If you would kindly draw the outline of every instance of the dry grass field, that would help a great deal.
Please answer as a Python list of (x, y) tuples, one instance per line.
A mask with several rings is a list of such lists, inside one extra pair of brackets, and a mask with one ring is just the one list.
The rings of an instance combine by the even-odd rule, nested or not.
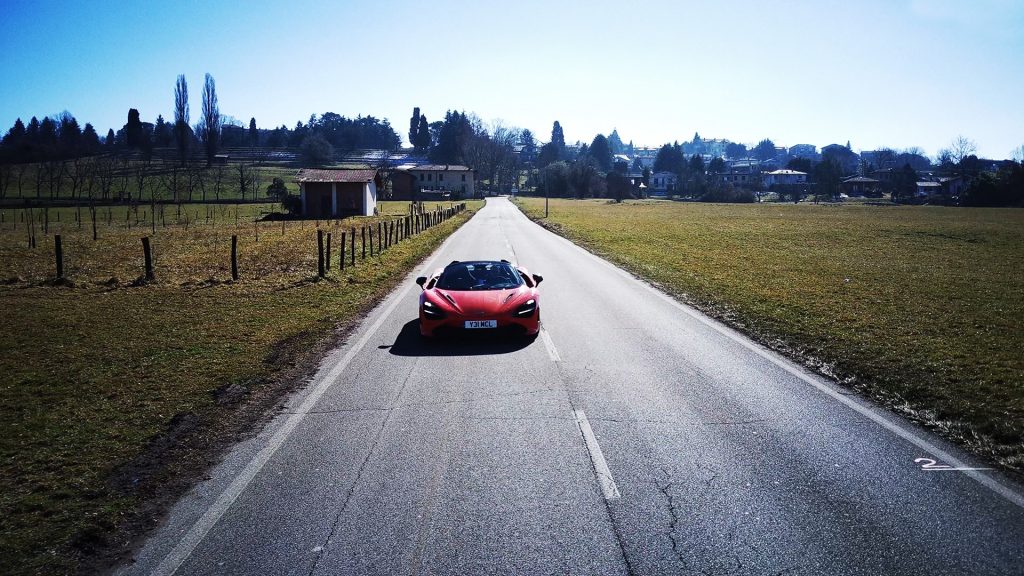
[(616, 204), (601, 200), (553, 200), (545, 220), (543, 198), (521, 198), (516, 201), (528, 215), (682, 299), (893, 408), (1015, 471), (1024, 470), (1024, 210), (923, 207), (808, 205), (732, 205), (647, 201)]
[[(176, 207), (166, 207), (167, 226), (136, 225), (122, 208), (109, 226), (101, 216), (97, 241), (92, 239), (91, 218), (79, 229), (73, 209), (51, 210), (49, 235), (37, 229), (36, 248), (28, 248), (28, 233), (18, 214), (6, 210), (0, 230), (0, 574), (75, 572), (95, 561), (95, 555), (125, 546), (131, 534), (153, 521), (153, 503), (186, 486), (189, 476), (206, 465), (210, 450), (245, 432), (315, 364), (320, 350), (345, 336), (341, 328), (358, 319), (481, 204), (470, 202), (468, 211), (376, 254), (358, 258), (356, 266), (338, 270), (340, 232), (407, 214), (409, 203), (384, 203), (382, 217), (327, 221), (254, 222), (269, 206), (215, 206), (216, 219), (206, 222), (205, 207), (185, 206), (191, 224), (171, 223)], [(317, 276), (317, 224), (334, 238), (331, 269), (324, 279)], [(142, 235), (150, 235), (155, 255), (155, 282), (137, 282), (143, 273)], [(54, 283), (54, 233), (62, 234), (67, 284)], [(238, 235), (239, 281), (230, 280), (230, 236)]]

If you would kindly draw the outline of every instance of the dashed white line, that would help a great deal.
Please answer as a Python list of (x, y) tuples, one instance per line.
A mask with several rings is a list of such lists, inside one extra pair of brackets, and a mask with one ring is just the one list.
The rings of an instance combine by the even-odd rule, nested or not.
[(619, 499), (621, 495), (612, 477), (611, 473), (584, 411), (574, 409), (573, 413), (582, 434), (594, 468), (595, 474), (605, 499), (609, 501)]
[(540, 330), (540, 337), (546, 348), (549, 356), (553, 362), (561, 362), (560, 356), (554, 344), (546, 330), (542, 327)]

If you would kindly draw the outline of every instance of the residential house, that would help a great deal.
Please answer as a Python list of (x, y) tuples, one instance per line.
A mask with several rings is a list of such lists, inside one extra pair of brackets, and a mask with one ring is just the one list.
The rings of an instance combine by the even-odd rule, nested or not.
[(877, 179), (860, 176), (855, 176), (842, 181), (841, 186), (843, 193), (848, 196), (855, 197), (872, 196), (876, 197), (881, 196), (881, 192), (882, 182)]
[(943, 188), (942, 184), (940, 182), (930, 181), (918, 181), (916, 184), (916, 195), (920, 198), (925, 198), (938, 195), (942, 192)]
[(661, 171), (651, 174), (648, 180), (648, 193), (652, 196), (665, 196), (670, 195), (678, 189), (678, 182), (677, 175), (671, 172), (665, 171)]
[(763, 174), (763, 183), (766, 188), (770, 188), (773, 186), (785, 186), (806, 184), (807, 173), (799, 171), (785, 169), (781, 169)]
[(788, 152), (789, 156), (797, 158), (805, 158), (813, 160), (818, 160), (819, 156), (817, 152), (817, 148), (815, 145), (807, 144), (799, 144), (789, 147)]
[(474, 177), (474, 171), (470, 167), (459, 165), (444, 165), (425, 164), (421, 165), (399, 167), (392, 175), (392, 183), (393, 195), (394, 199), (417, 199), (422, 195), (431, 195), (444, 194), (466, 198), (471, 198), (475, 196)]

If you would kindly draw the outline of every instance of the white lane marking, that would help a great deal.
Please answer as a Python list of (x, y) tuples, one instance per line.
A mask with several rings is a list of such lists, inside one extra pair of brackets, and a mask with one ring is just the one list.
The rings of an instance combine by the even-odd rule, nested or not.
[(554, 238), (572, 247), (593, 260), (632, 282), (639, 285), (670, 305), (678, 309), (722, 335), (753, 352), (827, 395), (864, 416), (925, 452), (934, 455), (958, 468), (963, 469), (963, 473), (987, 488), (998, 494), (1019, 507), (1024, 508), (1024, 495), (1020, 494), (980, 471), (971, 469), (965, 462), (938, 448), (926, 440), (890, 421), (884, 416), (840, 393), (807, 373), (800, 367), (774, 352), (765, 348), (712, 319), (660, 291), (653, 286), (565, 238), (554, 233), (531, 221), (524, 215), (526, 220), (550, 234)]
[(573, 414), (582, 434), (592, 462), (597, 479), (606, 500), (615, 500), (620, 498), (620, 493), (613, 479), (609, 468), (604, 458), (599, 445), (585, 414), (582, 410), (574, 410)]
[(540, 335), (542, 342), (543, 342), (552, 361), (557, 362), (561, 362), (560, 356), (554, 344), (545, 328), (540, 328)]
[[(341, 375), (355, 356), (360, 352), (398, 305), (404, 303), (412, 285), (406, 281), (406, 287), (396, 294), (374, 323), (370, 326), (344, 356), (327, 374), (322, 377), (297, 410), (293, 412), (268, 442), (238, 474), (235, 478), (164, 559), (152, 574), (159, 576), (172, 576), (190, 555), (274, 454), (287, 440), (296, 427)], [(434, 257), (426, 267), (431, 271), (445, 248), (465, 227), (460, 227), (439, 246)]]
[(940, 464), (934, 459), (921, 457), (914, 460), (915, 463), (921, 464), (921, 471), (954, 471), (977, 470), (991, 470), (991, 468), (978, 467), (974, 468), (970, 467), (955, 467), (944, 464)]

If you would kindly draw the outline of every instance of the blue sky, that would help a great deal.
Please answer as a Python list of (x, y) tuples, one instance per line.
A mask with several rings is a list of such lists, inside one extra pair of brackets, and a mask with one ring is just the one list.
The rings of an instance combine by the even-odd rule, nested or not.
[(46, 116), (67, 110), (102, 133), (124, 125), (129, 107), (138, 108), (145, 121), (172, 116), (174, 80), (182, 72), (189, 82), (192, 121), (198, 121), (202, 78), (207, 71), (215, 77), (222, 113), (266, 127), (294, 123), (323, 112), (388, 118), (405, 140), (412, 108), (418, 105), (431, 121), (442, 118), (447, 108), (474, 112), (482, 119), (530, 129), (546, 141), (554, 120), (561, 121), (567, 141), (587, 141), (616, 127), (624, 141), (653, 146), (699, 134), (752, 144), (767, 136), (780, 145), (846, 143), (858, 150), (919, 146), (932, 156), (960, 134), (976, 141), (980, 154), (1003, 159), (1024, 142), (1024, 2), (1016, 0), (705, 1), (409, 1), (393, 0), (325, 2), (75, 2), (0, 0), (0, 125), (5, 132), (17, 117)]

